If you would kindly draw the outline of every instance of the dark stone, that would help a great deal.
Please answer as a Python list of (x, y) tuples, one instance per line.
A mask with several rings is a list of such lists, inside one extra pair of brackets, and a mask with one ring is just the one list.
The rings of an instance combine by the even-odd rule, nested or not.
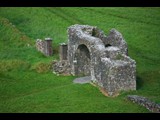
[(145, 107), (147, 109), (152, 112), (160, 113), (160, 105), (153, 102), (147, 98), (141, 96), (133, 95), (128, 95), (127, 98), (129, 100), (140, 105)]
[(59, 49), (60, 57), (61, 62), (63, 60), (67, 60), (68, 46), (67, 44), (63, 43), (62, 44), (61, 42), (60, 47)]

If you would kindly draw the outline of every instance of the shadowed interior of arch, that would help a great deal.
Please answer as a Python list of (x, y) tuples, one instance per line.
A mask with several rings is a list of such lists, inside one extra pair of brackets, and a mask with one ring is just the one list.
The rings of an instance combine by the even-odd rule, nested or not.
[(107, 44), (106, 43), (105, 47), (109, 47), (113, 45)]
[(78, 61), (74, 64), (75, 68), (75, 75), (80, 76), (90, 76), (90, 71), (91, 71), (90, 69), (91, 59), (89, 50), (86, 45), (82, 44), (83, 45), (79, 45), (76, 51), (75, 56), (75, 60)]

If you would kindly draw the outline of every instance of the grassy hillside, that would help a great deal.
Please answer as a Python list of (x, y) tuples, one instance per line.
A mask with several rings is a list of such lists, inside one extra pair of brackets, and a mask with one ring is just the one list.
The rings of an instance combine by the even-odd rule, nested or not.
[[(149, 98), (160, 104), (160, 47), (159, 49), (160, 41), (160, 8), (120, 8), (105, 7), (91, 8), (84, 7), (46, 8), (29, 8), (17, 7), (11, 8), (1, 7), (0, 10), (0, 82), (0, 112), (103, 112), (107, 113), (118, 112), (150, 112), (142, 107), (125, 100), (126, 95), (133, 94), (141, 95)], [(104, 31), (107, 35), (112, 27), (120, 31), (127, 42), (129, 49), (129, 54), (137, 63), (137, 91), (121, 92), (120, 96), (113, 98), (103, 96), (98, 89), (89, 84), (81, 85), (71, 83), (76, 76), (56, 76), (50, 71), (48, 67), (52, 60), (59, 59), (58, 48), (60, 42), (67, 42), (67, 27), (74, 24), (86, 24), (96, 26)], [(54, 56), (50, 57), (46, 57), (37, 51), (34, 45), (37, 38), (44, 39), (42, 38), (49, 37), (53, 38)]]

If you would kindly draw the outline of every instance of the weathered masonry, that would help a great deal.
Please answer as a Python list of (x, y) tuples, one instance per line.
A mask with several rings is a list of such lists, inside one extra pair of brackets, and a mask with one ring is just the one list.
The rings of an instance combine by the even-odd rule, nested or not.
[(128, 94), (127, 99), (133, 102), (134, 103), (136, 103), (142, 106), (143, 106), (149, 110), (149, 111), (157, 113), (160, 113), (160, 104), (158, 104), (148, 99), (148, 98), (136, 95), (129, 95)]
[(52, 39), (50, 38), (45, 38), (45, 40), (37, 39), (36, 42), (36, 46), (37, 50), (43, 53), (44, 55), (48, 56), (52, 56), (53, 54), (52, 41)]
[(67, 60), (67, 53), (68, 47), (66, 43), (61, 43), (60, 46), (59, 50), (60, 54), (60, 60), (62, 61), (63, 60)]
[(136, 90), (136, 62), (128, 56), (128, 50), (127, 45), (121, 34), (121, 33), (114, 29), (111, 29), (109, 34), (107, 37), (101, 30), (94, 26), (84, 25), (79, 25), (75, 24), (77, 25), (73, 25), (68, 28), (68, 52), (67, 61), (70, 68), (70, 73), (74, 75), (81, 76), (91, 76), (92, 83), (96, 84), (97, 85), (101, 88), (110, 96), (118, 95), (118, 93), (122, 90)]

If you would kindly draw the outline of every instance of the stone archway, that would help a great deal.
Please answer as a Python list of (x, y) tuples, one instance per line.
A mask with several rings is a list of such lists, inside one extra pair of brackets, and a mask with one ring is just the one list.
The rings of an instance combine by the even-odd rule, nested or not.
[(68, 28), (68, 61), (69, 66), (70, 64), (71, 71), (69, 72), (73, 75), (82, 76), (88, 77), (86, 76), (91, 76), (91, 82), (97, 85), (105, 91), (110, 96), (118, 95), (117, 94), (118, 92), (122, 90), (135, 90), (136, 88), (136, 79), (135, 75), (136, 69), (136, 62), (128, 56), (127, 55), (127, 45), (121, 34), (117, 30), (113, 29), (111, 30), (109, 35), (107, 36), (100, 30), (96, 27), (95, 26), (81, 25), (73, 25)]
[(91, 72), (90, 67), (91, 69), (91, 59), (89, 50), (86, 45), (82, 44), (80, 45), (79, 45), (75, 53), (74, 62), (75, 75), (80, 76), (90, 76)]

